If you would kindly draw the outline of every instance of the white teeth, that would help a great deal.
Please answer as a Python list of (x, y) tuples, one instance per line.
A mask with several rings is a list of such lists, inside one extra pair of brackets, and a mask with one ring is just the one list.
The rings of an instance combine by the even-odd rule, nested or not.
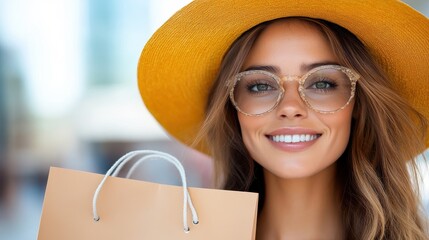
[(293, 143), (300, 142), (300, 135), (292, 135), (292, 141)]
[(275, 142), (295, 143), (302, 142), (306, 142), (314, 140), (319, 137), (317, 136), (319, 135), (301, 134), (295, 134), (293, 135), (277, 135), (269, 137)]

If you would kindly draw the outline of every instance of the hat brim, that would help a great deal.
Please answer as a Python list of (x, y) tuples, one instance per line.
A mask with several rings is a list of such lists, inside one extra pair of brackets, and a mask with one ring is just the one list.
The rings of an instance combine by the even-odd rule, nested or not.
[[(143, 50), (138, 65), (138, 85), (145, 105), (166, 131), (180, 141), (188, 145), (192, 143), (204, 119), (204, 112), (209, 91), (219, 68), (222, 58), (230, 45), (244, 32), (259, 23), (283, 17), (300, 16), (323, 19), (341, 25), (353, 33), (367, 46), (377, 62), (382, 66), (392, 80), (395, 89), (429, 120), (429, 22), (427, 18), (404, 3), (394, 0), (375, 1), (371, 0), (308, 0), (304, 1), (292, 0), (270, 0), (260, 1), (238, 0), (234, 1), (226, 0), (195, 0), (174, 15), (150, 38)], [(425, 146), (429, 146), (429, 140)]]

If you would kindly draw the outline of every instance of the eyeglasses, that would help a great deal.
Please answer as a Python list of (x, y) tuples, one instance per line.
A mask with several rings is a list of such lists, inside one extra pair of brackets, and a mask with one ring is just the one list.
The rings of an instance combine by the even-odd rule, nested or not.
[(286, 76), (280, 77), (268, 71), (262, 70), (251, 70), (238, 73), (232, 80), (232, 85), (229, 95), (232, 102), (236, 109), (242, 113), (249, 116), (258, 116), (274, 110), (283, 98), (285, 93), (284, 82), (297, 81), (299, 84), (298, 91), (301, 98), (310, 109), (320, 113), (335, 113), (345, 108), (351, 101), (355, 94), (356, 83), (360, 76), (354, 70), (338, 65), (324, 65), (312, 69), (303, 76)]

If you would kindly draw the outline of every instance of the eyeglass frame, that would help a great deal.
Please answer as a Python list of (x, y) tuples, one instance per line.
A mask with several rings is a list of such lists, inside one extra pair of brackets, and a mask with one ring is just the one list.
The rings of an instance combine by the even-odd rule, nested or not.
[[(355, 70), (339, 65), (323, 65), (311, 69), (305, 74), (301, 76), (297, 75), (289, 75), (279, 76), (271, 72), (264, 70), (249, 70), (240, 72), (227, 82), (227, 85), (230, 86), (229, 97), (236, 110), (247, 116), (260, 116), (264, 114), (268, 113), (274, 110), (280, 103), (284, 96), (285, 90), (283, 86), (284, 82), (296, 81), (297, 79), (299, 84), (298, 91), (301, 98), (303, 100), (307, 107), (316, 112), (324, 114), (332, 114), (342, 110), (348, 106), (354, 97), (356, 89), (356, 84), (360, 76)], [(326, 111), (315, 109), (308, 101), (305, 96), (303, 92), (305, 80), (313, 73), (325, 69), (330, 69), (339, 70), (348, 76), (351, 84), (351, 89), (350, 96), (347, 102), (341, 107), (335, 110), (331, 111)], [(234, 89), (241, 77), (255, 73), (258, 74), (264, 74), (269, 76), (276, 80), (280, 88), (281, 92), (278, 96), (275, 104), (268, 110), (262, 113), (255, 114), (251, 114), (247, 113), (240, 109), (234, 99)], [(234, 82), (231, 84), (232, 80)]]

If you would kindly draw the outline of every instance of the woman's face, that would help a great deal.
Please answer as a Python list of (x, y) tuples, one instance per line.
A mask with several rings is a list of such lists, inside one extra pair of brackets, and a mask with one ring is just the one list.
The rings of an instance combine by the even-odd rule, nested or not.
[[(353, 102), (344, 109), (332, 114), (322, 114), (309, 109), (299, 96), (297, 80), (284, 83), (285, 93), (283, 99), (274, 110), (259, 116), (247, 116), (239, 112), (237, 112), (244, 143), (250, 154), (265, 170), (280, 178), (298, 178), (309, 177), (322, 172), (332, 166), (344, 151), (349, 139), (353, 106)], [(291, 75), (303, 76), (312, 66), (330, 64), (337, 64), (338, 60), (333, 53), (327, 40), (317, 28), (303, 21), (297, 20), (282, 20), (273, 23), (264, 30), (258, 38), (247, 57), (242, 70), (257, 67), (270, 67), (278, 76)], [(284, 142), (277, 140), (282, 138), (303, 139), (298, 142)]]

